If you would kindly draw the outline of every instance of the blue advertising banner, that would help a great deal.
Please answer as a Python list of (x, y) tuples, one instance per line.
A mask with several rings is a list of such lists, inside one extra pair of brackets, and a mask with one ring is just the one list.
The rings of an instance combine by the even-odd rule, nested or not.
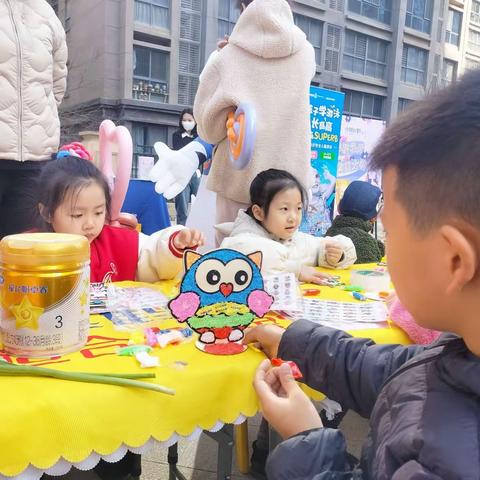
[(344, 94), (340, 92), (323, 89), (311, 85), (310, 92), (311, 145), (311, 164), (315, 172), (315, 178), (308, 210), (302, 222), (301, 231), (317, 236), (323, 235), (329, 227), (332, 221), (335, 196), (335, 186), (337, 174)]

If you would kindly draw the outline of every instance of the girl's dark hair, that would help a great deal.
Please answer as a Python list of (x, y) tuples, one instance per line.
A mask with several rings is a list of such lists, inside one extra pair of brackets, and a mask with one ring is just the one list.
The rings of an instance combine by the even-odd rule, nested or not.
[(253, 218), (255, 218), (252, 211), (252, 206), (257, 205), (263, 209), (265, 216), (267, 216), (271, 203), (276, 195), (280, 192), (288, 189), (295, 188), (300, 191), (302, 204), (305, 210), (307, 207), (307, 202), (308, 196), (306, 191), (300, 181), (288, 172), (283, 170), (273, 169), (269, 169), (259, 173), (254, 179), (250, 186), (250, 195), (251, 205), (246, 212)]
[(67, 156), (52, 161), (45, 165), (38, 180), (37, 193), (37, 200), (36, 204), (43, 204), (43, 209), (37, 223), (38, 228), (44, 231), (52, 231), (52, 226), (48, 220), (52, 218), (56, 210), (64, 201), (67, 195), (77, 195), (84, 188), (94, 183), (98, 184), (103, 190), (105, 194), (106, 208), (106, 219), (110, 221), (110, 217), (111, 196), (107, 180), (100, 170), (90, 161), (74, 156)]
[[(193, 114), (193, 109), (188, 107), (183, 110), (182, 111), (179, 118), (179, 131), (180, 133), (184, 133), (186, 131), (183, 127), (182, 123), (184, 114), (189, 114), (194, 118), (195, 118)], [(198, 136), (197, 130), (197, 126), (196, 124), (194, 128), (191, 132), (191, 133), (194, 137)]]

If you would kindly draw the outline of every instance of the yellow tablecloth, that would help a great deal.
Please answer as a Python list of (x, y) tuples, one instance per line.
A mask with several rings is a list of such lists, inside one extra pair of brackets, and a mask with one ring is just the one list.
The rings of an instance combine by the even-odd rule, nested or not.
[[(17, 476), (30, 465), (42, 470), (48, 469), (62, 459), (72, 464), (83, 461), (94, 452), (102, 456), (111, 454), (124, 444), (131, 447), (140, 447), (152, 438), (159, 441), (167, 440), (174, 434), (188, 436), (198, 428), (208, 430), (218, 422), (232, 423), (242, 415), (254, 416), (259, 408), (251, 383), (256, 367), (265, 356), (252, 348), (240, 355), (228, 357), (213, 356), (200, 352), (192, 342), (153, 352), (160, 360), (161, 366), (154, 370), (158, 377), (152, 381), (177, 390), (174, 396), (132, 388), (72, 382), (46, 378), (16, 377), (0, 377), (1, 399), (0, 404), (0, 475)], [(129, 334), (118, 330), (103, 316), (91, 316), (91, 329), (88, 343), (81, 351), (61, 357), (38, 360), (1, 356), (7, 360), (18, 364), (41, 365), (63, 370), (94, 372), (115, 372), (134, 373), (142, 371), (134, 358), (116, 356), (116, 349), (127, 344)], [(408, 338), (395, 327), (353, 333), (357, 336), (368, 336), (380, 343), (408, 343)], [(352, 300), (350, 295), (337, 289), (321, 287), (321, 298)], [(274, 322), (280, 325), (289, 323), (272, 312), (260, 322)], [(165, 293), (175, 293), (175, 285), (172, 281), (156, 286)], [(170, 320), (161, 325), (165, 328), (180, 326), (175, 321)], [(186, 362), (187, 366), (179, 371), (173, 364), (179, 361)], [(341, 272), (342, 277), (348, 276), (348, 272)]]

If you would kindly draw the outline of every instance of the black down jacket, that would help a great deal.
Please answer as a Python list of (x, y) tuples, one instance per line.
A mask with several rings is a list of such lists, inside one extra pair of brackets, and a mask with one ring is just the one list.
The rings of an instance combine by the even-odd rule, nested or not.
[(353, 471), (348, 465), (344, 438), (340, 430), (314, 429), (290, 438), (279, 445), (271, 454), (267, 464), (268, 479), (274, 480), (310, 479), (315, 480), (338, 479), (423, 480), (480, 479), (480, 359), (469, 351), (462, 339), (445, 333), (434, 345), (422, 346), (376, 345), (372, 340), (354, 338), (343, 332), (306, 321), (297, 321), (290, 326), (282, 338), (278, 357), (297, 362), (307, 384), (341, 404), (344, 409), (351, 409), (370, 420), (370, 432), (362, 452), (360, 466)]

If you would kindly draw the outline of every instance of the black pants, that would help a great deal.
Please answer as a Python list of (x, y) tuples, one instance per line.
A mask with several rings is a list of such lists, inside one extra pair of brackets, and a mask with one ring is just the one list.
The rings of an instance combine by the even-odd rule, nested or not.
[(49, 161), (30, 161), (22, 162), (0, 159), (0, 239), (7, 235), (24, 232), (33, 228), (38, 217), (37, 194), (37, 181), (43, 166)]

